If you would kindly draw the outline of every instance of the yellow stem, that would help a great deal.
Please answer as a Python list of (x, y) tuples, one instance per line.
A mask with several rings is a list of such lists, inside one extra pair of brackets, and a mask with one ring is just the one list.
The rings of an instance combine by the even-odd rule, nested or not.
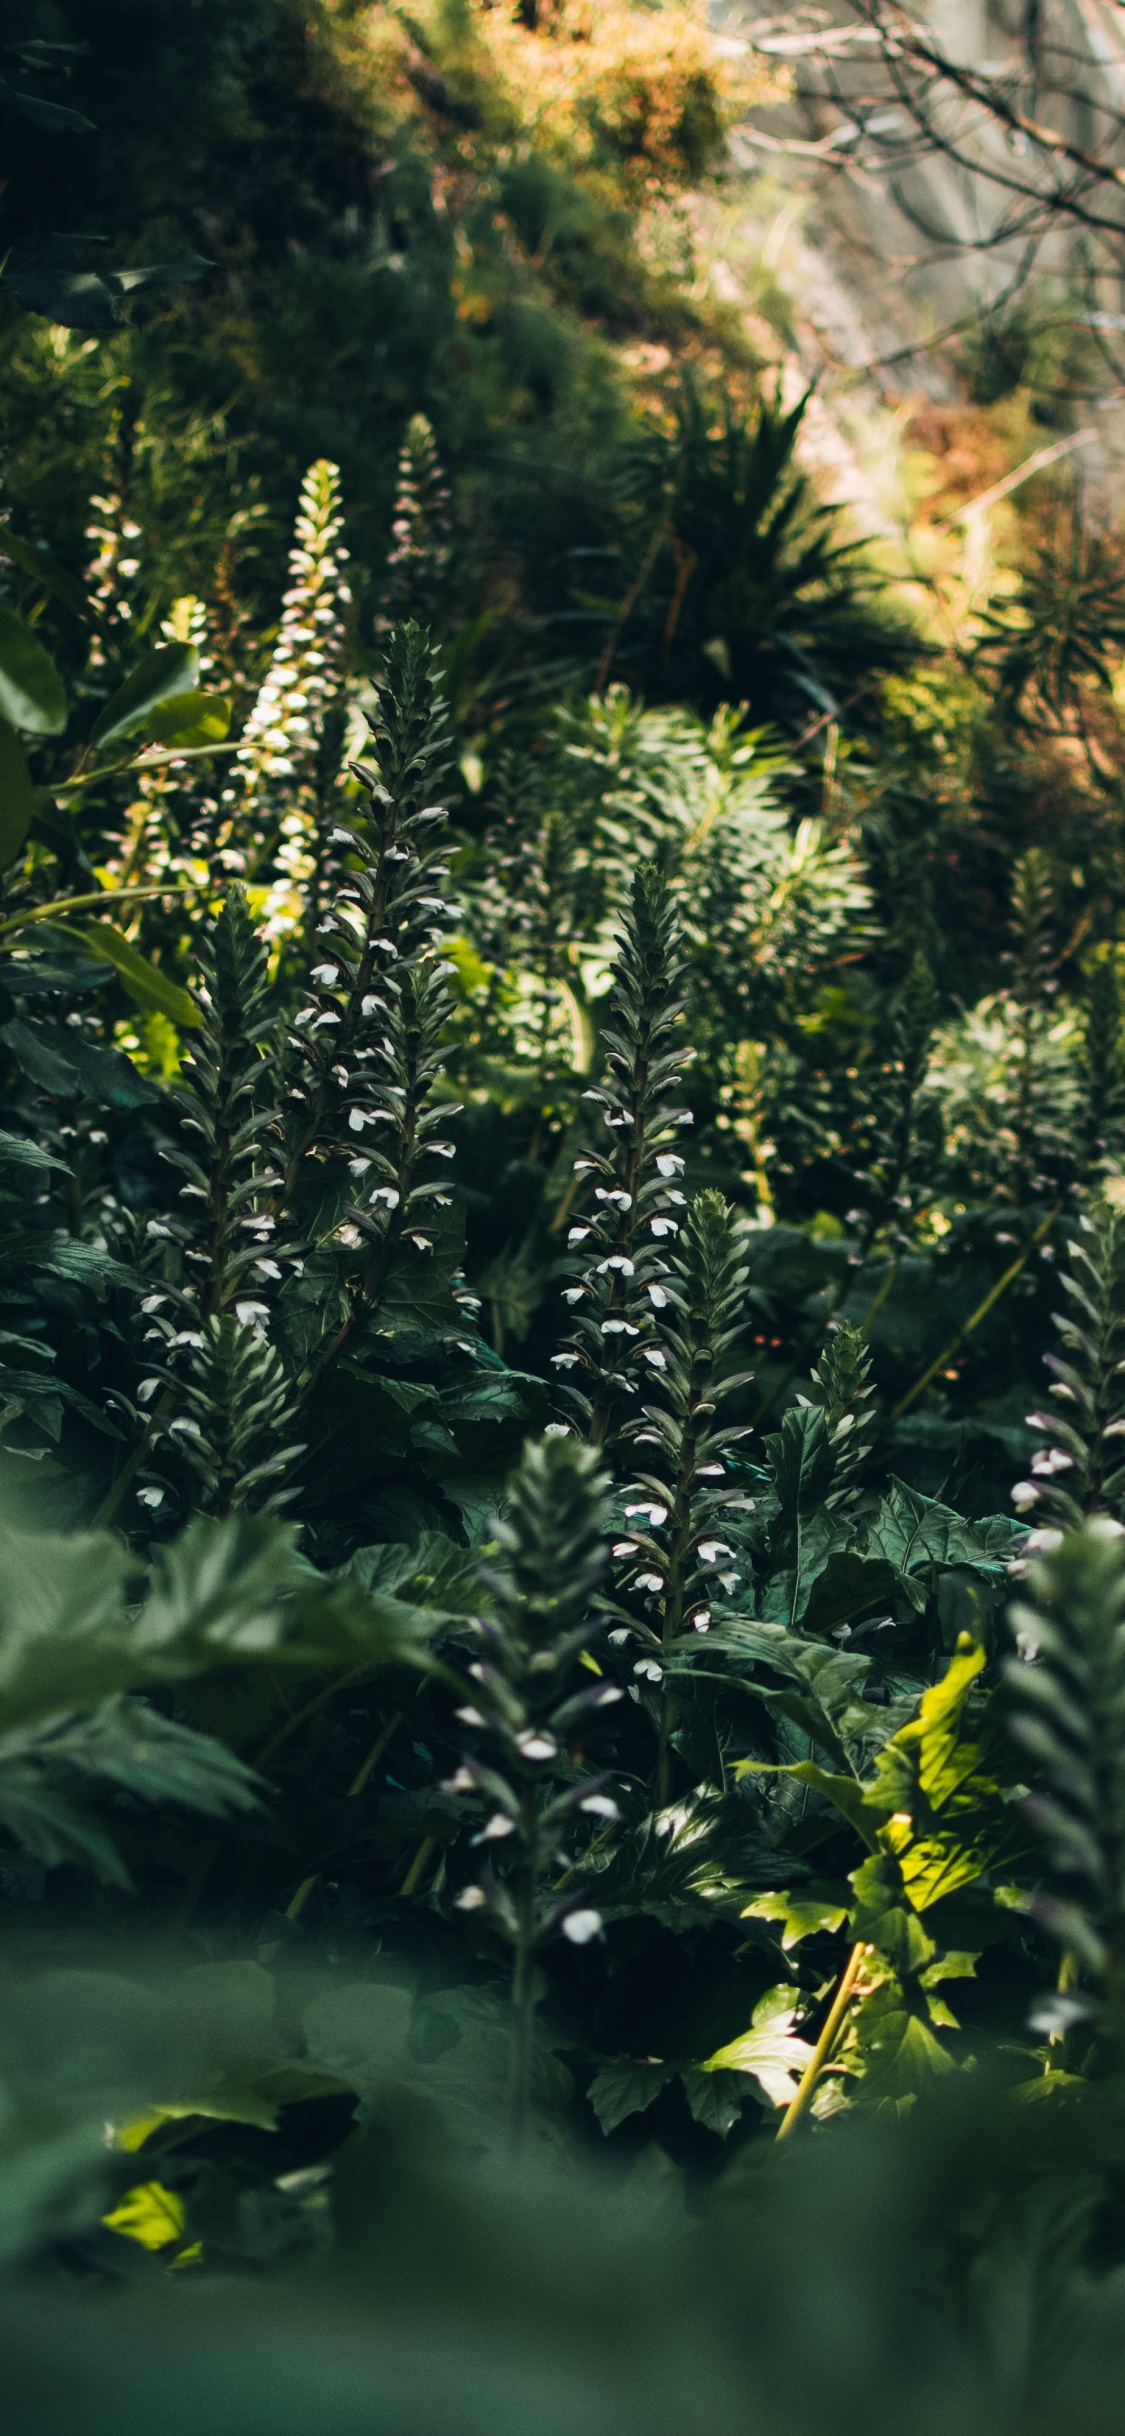
[(776, 2135), (779, 2141), (791, 2136), (811, 2102), (819, 2079), (834, 2047), (855, 1989), (862, 1962), (871, 1949), (867, 1944), (857, 1943), (852, 1950), (819, 2038)]

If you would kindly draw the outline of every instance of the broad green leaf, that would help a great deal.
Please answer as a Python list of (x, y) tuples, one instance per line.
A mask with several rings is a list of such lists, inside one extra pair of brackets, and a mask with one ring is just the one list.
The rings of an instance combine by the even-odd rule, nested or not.
[(957, 2069), (953, 2059), (938, 2041), (921, 2011), (912, 2007), (892, 1983), (876, 1988), (857, 2010), (857, 2056), (864, 2069), (863, 2089), (865, 2100), (909, 2104), (925, 2086)]
[(693, 2120), (725, 2139), (740, 2119), (747, 2094), (744, 2075), (737, 2071), (726, 2072), (688, 2066), (680, 2068), (679, 2077)]
[(6, 1130), (0, 1130), (0, 1173), (6, 1168), (28, 1167), (40, 1170), (45, 1174), (51, 1170), (66, 1173), (66, 1163), (30, 1137), (15, 1135)]
[(123, 319), (120, 299), (103, 276), (93, 271), (75, 269), (49, 256), (6, 270), (3, 282), (23, 307), (62, 327), (90, 331), (102, 331), (118, 327)]
[(40, 1089), (60, 1098), (88, 1099), (103, 1106), (134, 1107), (152, 1103), (160, 1097), (158, 1090), (138, 1073), (124, 1053), (95, 1046), (62, 1026), (14, 1018), (0, 1029), (0, 1034), (27, 1075)]
[(128, 939), (109, 922), (97, 921), (82, 925), (79, 935), (88, 954), (110, 964), (116, 971), (130, 997), (144, 1009), (165, 1014), (181, 1029), (198, 1027), (202, 1019), (198, 1007), (189, 992), (150, 963)]
[(47, 552), (11, 530), (7, 525), (0, 528), (0, 553), (36, 581), (44, 591), (57, 598), (79, 618), (87, 616), (87, 602), (81, 585), (76, 578)]
[(826, 1636), (843, 1624), (892, 1606), (900, 1576), (885, 1558), (870, 1558), (851, 1551), (832, 1553), (813, 1583), (798, 1619), (805, 1633)]
[(63, 684), (53, 660), (28, 626), (7, 606), (0, 603), (0, 716), (13, 727), (34, 735), (58, 735), (66, 726), (67, 708)]
[(967, 1566), (998, 1576), (1006, 1568), (1024, 1526), (1007, 1517), (991, 1517), (976, 1523), (894, 1479), (869, 1528), (866, 1545), (868, 1555), (884, 1558), (904, 1574), (926, 1565)]
[(826, 1771), (813, 1761), (805, 1760), (786, 1766), (774, 1768), (769, 1764), (749, 1759), (736, 1762), (734, 1773), (738, 1778), (757, 1773), (776, 1773), (789, 1775), (821, 1794), (856, 1828), (866, 1843), (873, 1844), (875, 1840), (874, 1822), (866, 1810), (863, 1788), (854, 1778)]
[(163, 745), (199, 746), (223, 741), (229, 733), (232, 705), (228, 698), (192, 689), (156, 706), (143, 724), (146, 740)]
[(103, 708), (91, 732), (90, 743), (99, 750), (146, 727), (154, 710), (175, 697), (195, 694), (200, 655), (193, 645), (174, 642), (151, 651)]
[(606, 2061), (598, 2069), (589, 2085), (588, 2096), (602, 2131), (608, 2136), (622, 2122), (635, 2113), (645, 2112), (662, 2090), (676, 2076), (676, 2065), (623, 2058)]
[(6, 868), (22, 850), (37, 808), (37, 799), (23, 747), (13, 728), (6, 719), (0, 718), (0, 869)]
[(765, 1441), (772, 1482), (784, 1517), (796, 1519), (812, 1513), (830, 1489), (834, 1468), (824, 1412), (818, 1407), (806, 1405), (789, 1409), (783, 1417), (779, 1431)]
[(778, 2107), (786, 2105), (793, 2096), (799, 2079), (812, 2057), (813, 2047), (792, 2030), (796, 2009), (792, 1988), (781, 1986), (767, 1992), (755, 2006), (749, 2031), (719, 2049), (699, 2067), (708, 2073), (731, 2070), (752, 2075), (770, 2103)]
[(849, 1910), (846, 1890), (836, 1888), (826, 1891), (814, 1884), (761, 1895), (743, 1908), (742, 1917), (750, 1917), (782, 1924), (781, 1946), (787, 1952), (808, 1935), (819, 1932), (834, 1932), (843, 1925)]
[(215, 265), (210, 258), (203, 257), (188, 248), (166, 261), (148, 265), (117, 269), (107, 274), (107, 279), (120, 294), (127, 295), (153, 285), (194, 283)]
[(881, 1851), (873, 1854), (851, 1875), (855, 1896), (850, 1929), (854, 1941), (873, 1945), (890, 1964), (900, 1979), (915, 1976), (935, 1958), (936, 1944), (923, 1927), (904, 1884), (901, 1862), (893, 1852)]
[(23, 88), (14, 87), (0, 78), (0, 97), (13, 102), (18, 111), (32, 123), (51, 133), (77, 133), (96, 132), (95, 124), (78, 111), (44, 98)]

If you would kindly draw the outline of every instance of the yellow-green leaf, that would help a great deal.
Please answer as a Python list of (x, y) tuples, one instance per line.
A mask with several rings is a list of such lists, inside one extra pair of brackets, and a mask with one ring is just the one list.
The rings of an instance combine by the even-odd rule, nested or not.
[(98, 749), (147, 727), (156, 707), (194, 692), (199, 670), (199, 653), (192, 645), (178, 642), (151, 650), (105, 706), (91, 730), (91, 744)]
[(181, 2241), (185, 2218), (183, 2203), (177, 2193), (155, 2181), (134, 2187), (102, 2220), (107, 2227), (150, 2251), (158, 2251)]
[(224, 741), (229, 731), (232, 712), (231, 701), (225, 697), (194, 690), (176, 696), (156, 706), (145, 720), (143, 732), (147, 740), (167, 746), (179, 744), (188, 747)]

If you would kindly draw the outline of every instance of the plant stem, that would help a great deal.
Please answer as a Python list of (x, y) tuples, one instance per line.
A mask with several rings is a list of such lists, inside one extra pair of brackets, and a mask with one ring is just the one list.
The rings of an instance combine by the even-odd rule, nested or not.
[(511, 2137), (514, 2146), (519, 2148), (525, 2135), (530, 2106), (535, 2000), (534, 1974), (536, 1855), (537, 1842), (533, 1795), (524, 1801), (523, 1850), (517, 1900), (517, 1921), (511, 1992), (512, 2014), (512, 2047), (509, 2092)]
[(791, 2136), (811, 2103), (820, 2077), (835, 2045), (854, 1992), (862, 1963), (871, 1949), (867, 1944), (857, 1943), (852, 1950), (838, 1986), (836, 1994), (813, 2053), (784, 2116), (776, 2136), (779, 2141)]
[(1056, 1202), (1023, 1249), (1011, 1263), (946, 1346), (935, 1358), (893, 1409), (890, 1418), (895, 1421), (904, 1414), (935, 1377), (952, 1359), (968, 1336), (972, 1334), (1024, 1267), (1033, 1252), (1046, 1237), (1059, 1215), (1061, 1204)]

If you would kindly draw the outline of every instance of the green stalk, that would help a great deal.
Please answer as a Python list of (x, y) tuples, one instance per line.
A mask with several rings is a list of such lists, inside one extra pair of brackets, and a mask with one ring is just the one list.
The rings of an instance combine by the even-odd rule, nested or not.
[(857, 1943), (852, 1950), (838, 1986), (836, 1994), (813, 2053), (784, 2116), (776, 2136), (779, 2141), (791, 2136), (811, 2103), (824, 2068), (831, 2056), (851, 2002), (863, 1961), (871, 1949), (867, 1944)]
[(943, 1350), (935, 1358), (893, 1409), (890, 1418), (895, 1421), (903, 1415), (938, 1374), (946, 1367), (965, 1341), (981, 1323), (1025, 1266), (1032, 1253), (1047, 1236), (1059, 1215), (1062, 1203), (1056, 1203), (1041, 1223), (1024, 1248), (1010, 1264)]

